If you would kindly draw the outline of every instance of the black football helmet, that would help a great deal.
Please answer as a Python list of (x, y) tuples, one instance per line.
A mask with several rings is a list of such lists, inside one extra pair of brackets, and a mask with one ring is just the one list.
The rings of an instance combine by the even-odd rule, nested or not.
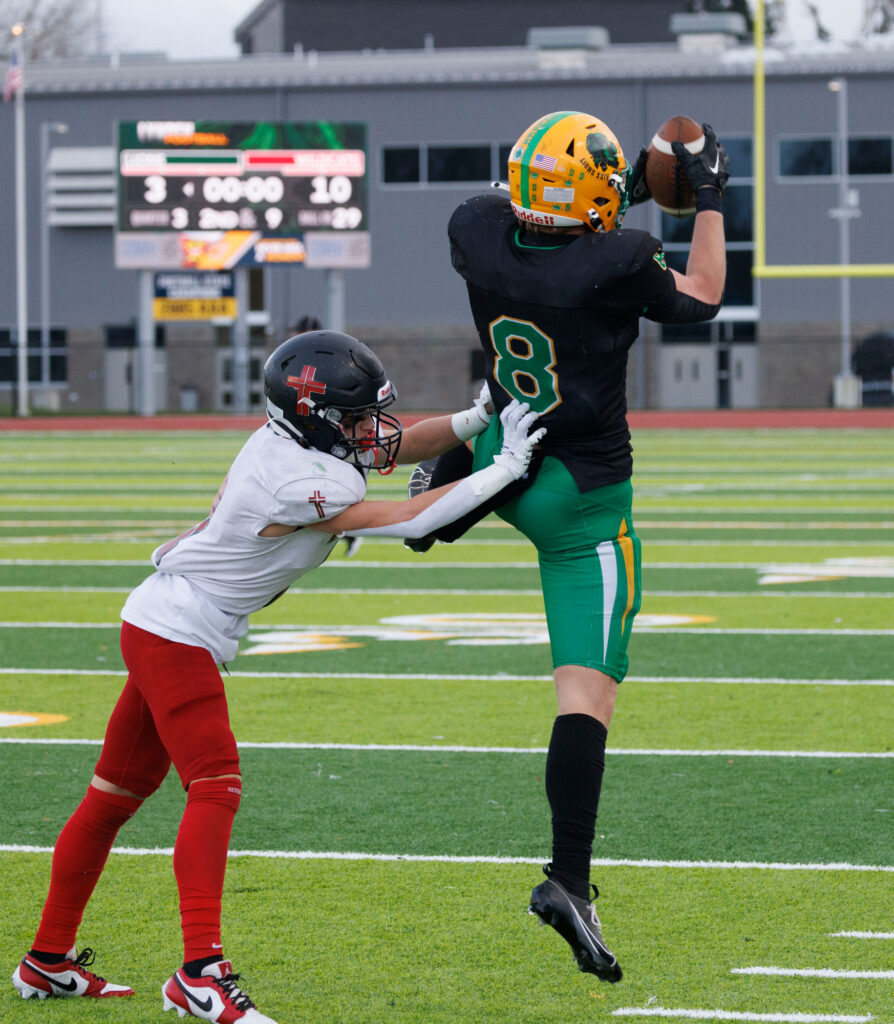
[[(397, 389), (387, 378), (381, 361), (364, 343), (348, 335), (332, 331), (316, 330), (293, 336), (281, 344), (269, 357), (264, 368), (264, 385), (268, 418), (285, 429), (301, 444), (350, 462), (359, 468), (369, 468), (373, 465), (385, 472), (393, 468), (401, 440), (401, 426), (398, 419), (382, 411), (397, 399)], [(356, 422), (370, 414), (375, 422), (375, 430), (357, 434)]]

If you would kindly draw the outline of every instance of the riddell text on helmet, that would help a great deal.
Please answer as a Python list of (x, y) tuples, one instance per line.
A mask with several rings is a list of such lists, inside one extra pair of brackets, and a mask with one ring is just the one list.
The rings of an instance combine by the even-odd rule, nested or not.
[(513, 209), (517, 218), (525, 221), (540, 224), (557, 226), (558, 222), (556, 218), (549, 214), (528, 210), (513, 204)]

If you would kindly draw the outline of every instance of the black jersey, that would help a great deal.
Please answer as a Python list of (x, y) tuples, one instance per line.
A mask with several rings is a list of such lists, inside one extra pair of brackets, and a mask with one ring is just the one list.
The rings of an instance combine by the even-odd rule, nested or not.
[(454, 212), (448, 228), (453, 266), (467, 282), (472, 312), (486, 358), (487, 375), (498, 412), (513, 398), (528, 402), (548, 429), (542, 447), (565, 464), (582, 491), (627, 479), (632, 473), (631, 443), (626, 416), (626, 372), (628, 351), (638, 335), (638, 320), (652, 304), (665, 305), (676, 289), (658, 240), (643, 231), (617, 229), (606, 233), (563, 236), (528, 233), (519, 225), (506, 197), (493, 193), (467, 200)]

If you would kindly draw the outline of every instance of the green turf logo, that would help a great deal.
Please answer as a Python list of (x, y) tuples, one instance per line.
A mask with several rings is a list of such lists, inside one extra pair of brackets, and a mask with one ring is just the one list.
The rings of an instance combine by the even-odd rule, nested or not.
[[(387, 617), (372, 625), (341, 626), (337, 630), (318, 626), (292, 627), (251, 631), (241, 654), (261, 655), (343, 650), (365, 646), (369, 642), (394, 642), (443, 641), (452, 646), (487, 646), (548, 645), (549, 640), (545, 616), (537, 613), (486, 613), (408, 615)], [(641, 631), (698, 625), (714, 622), (714, 617), (676, 614), (641, 614), (636, 617), (634, 628)]]

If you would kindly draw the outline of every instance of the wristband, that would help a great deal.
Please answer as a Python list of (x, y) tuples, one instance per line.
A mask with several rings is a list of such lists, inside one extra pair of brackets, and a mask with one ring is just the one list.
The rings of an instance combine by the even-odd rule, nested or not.
[(464, 442), (476, 437), (486, 429), (488, 422), (483, 420), (477, 407), (474, 406), (466, 410), (452, 414), (451, 422), (452, 429), (459, 441)]
[(702, 212), (707, 210), (723, 213), (722, 195), (719, 189), (713, 186), (706, 185), (698, 189), (696, 196), (696, 213)]

